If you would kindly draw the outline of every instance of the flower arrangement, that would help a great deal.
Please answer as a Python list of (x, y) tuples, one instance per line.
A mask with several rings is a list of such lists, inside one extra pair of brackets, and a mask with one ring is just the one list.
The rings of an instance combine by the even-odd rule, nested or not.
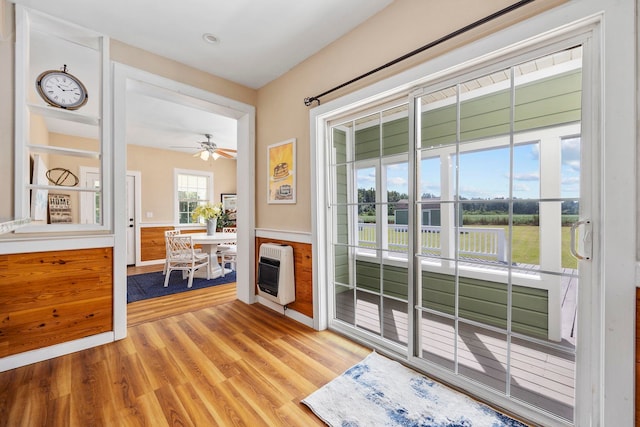
[(213, 219), (217, 219), (223, 215), (223, 208), (222, 203), (207, 203), (202, 205), (198, 205), (192, 212), (192, 219), (197, 222), (200, 217), (206, 220)]

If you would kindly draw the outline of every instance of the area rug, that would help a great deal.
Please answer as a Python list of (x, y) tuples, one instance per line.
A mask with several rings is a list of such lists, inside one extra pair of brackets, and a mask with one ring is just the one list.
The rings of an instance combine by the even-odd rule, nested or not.
[(191, 288), (187, 288), (188, 279), (182, 279), (182, 273), (179, 271), (173, 271), (170, 276), (168, 287), (164, 288), (165, 275), (160, 271), (156, 272), (128, 276), (127, 281), (127, 303), (168, 295), (234, 282), (236, 281), (236, 272), (227, 273), (224, 277), (208, 280), (205, 278), (194, 278), (193, 283)]
[(428, 378), (396, 362), (374, 352), (337, 378), (313, 393), (302, 401), (323, 421), (330, 426), (352, 427), (389, 426), (452, 427), (526, 427), (522, 423), (495, 411), (491, 408)]

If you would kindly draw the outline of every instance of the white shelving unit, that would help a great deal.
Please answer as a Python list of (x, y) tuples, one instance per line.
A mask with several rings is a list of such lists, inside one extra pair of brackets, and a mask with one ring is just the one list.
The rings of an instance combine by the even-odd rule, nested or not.
[[(103, 113), (110, 111), (109, 82), (109, 40), (106, 36), (16, 4), (16, 90), (15, 165), (16, 169), (15, 196), (15, 218), (29, 218), (27, 224), (15, 229), (14, 233), (55, 232), (84, 232), (107, 231), (111, 229), (112, 219), (108, 205), (112, 195), (111, 172), (113, 168), (109, 118)], [(73, 111), (49, 105), (38, 94), (36, 80), (43, 71), (64, 69), (83, 81), (88, 93), (88, 100), (85, 105)], [(48, 204), (48, 197), (53, 194), (68, 196), (70, 210), (54, 215)], [(72, 180), (56, 184), (50, 177), (54, 170), (70, 170), (80, 181), (76, 184)], [(98, 168), (99, 174), (90, 178), (80, 176), (81, 167)], [(89, 202), (93, 206), (80, 206)], [(88, 217), (85, 212), (93, 212)]]

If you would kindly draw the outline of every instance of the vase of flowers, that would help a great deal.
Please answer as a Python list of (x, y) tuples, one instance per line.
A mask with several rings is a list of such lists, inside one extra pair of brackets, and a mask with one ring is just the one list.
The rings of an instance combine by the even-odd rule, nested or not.
[(214, 234), (216, 232), (217, 220), (223, 213), (223, 207), (221, 203), (207, 203), (202, 205), (197, 206), (192, 213), (192, 219), (195, 221), (199, 221), (202, 219), (206, 222), (207, 228), (207, 234), (210, 235)]

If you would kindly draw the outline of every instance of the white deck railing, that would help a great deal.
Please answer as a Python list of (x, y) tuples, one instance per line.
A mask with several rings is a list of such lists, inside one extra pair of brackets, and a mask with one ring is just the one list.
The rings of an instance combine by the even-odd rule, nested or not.
[[(501, 228), (487, 228), (463, 227), (458, 229), (460, 234), (458, 242), (460, 254), (474, 257), (488, 257), (502, 262), (506, 261), (505, 240), (505, 231)], [(440, 226), (421, 226), (421, 254), (427, 254), (440, 255)], [(408, 251), (408, 225), (398, 225), (390, 224), (387, 226), (388, 232), (388, 249), (394, 251)], [(371, 248), (376, 248), (376, 224), (358, 223), (358, 232), (359, 246)]]

